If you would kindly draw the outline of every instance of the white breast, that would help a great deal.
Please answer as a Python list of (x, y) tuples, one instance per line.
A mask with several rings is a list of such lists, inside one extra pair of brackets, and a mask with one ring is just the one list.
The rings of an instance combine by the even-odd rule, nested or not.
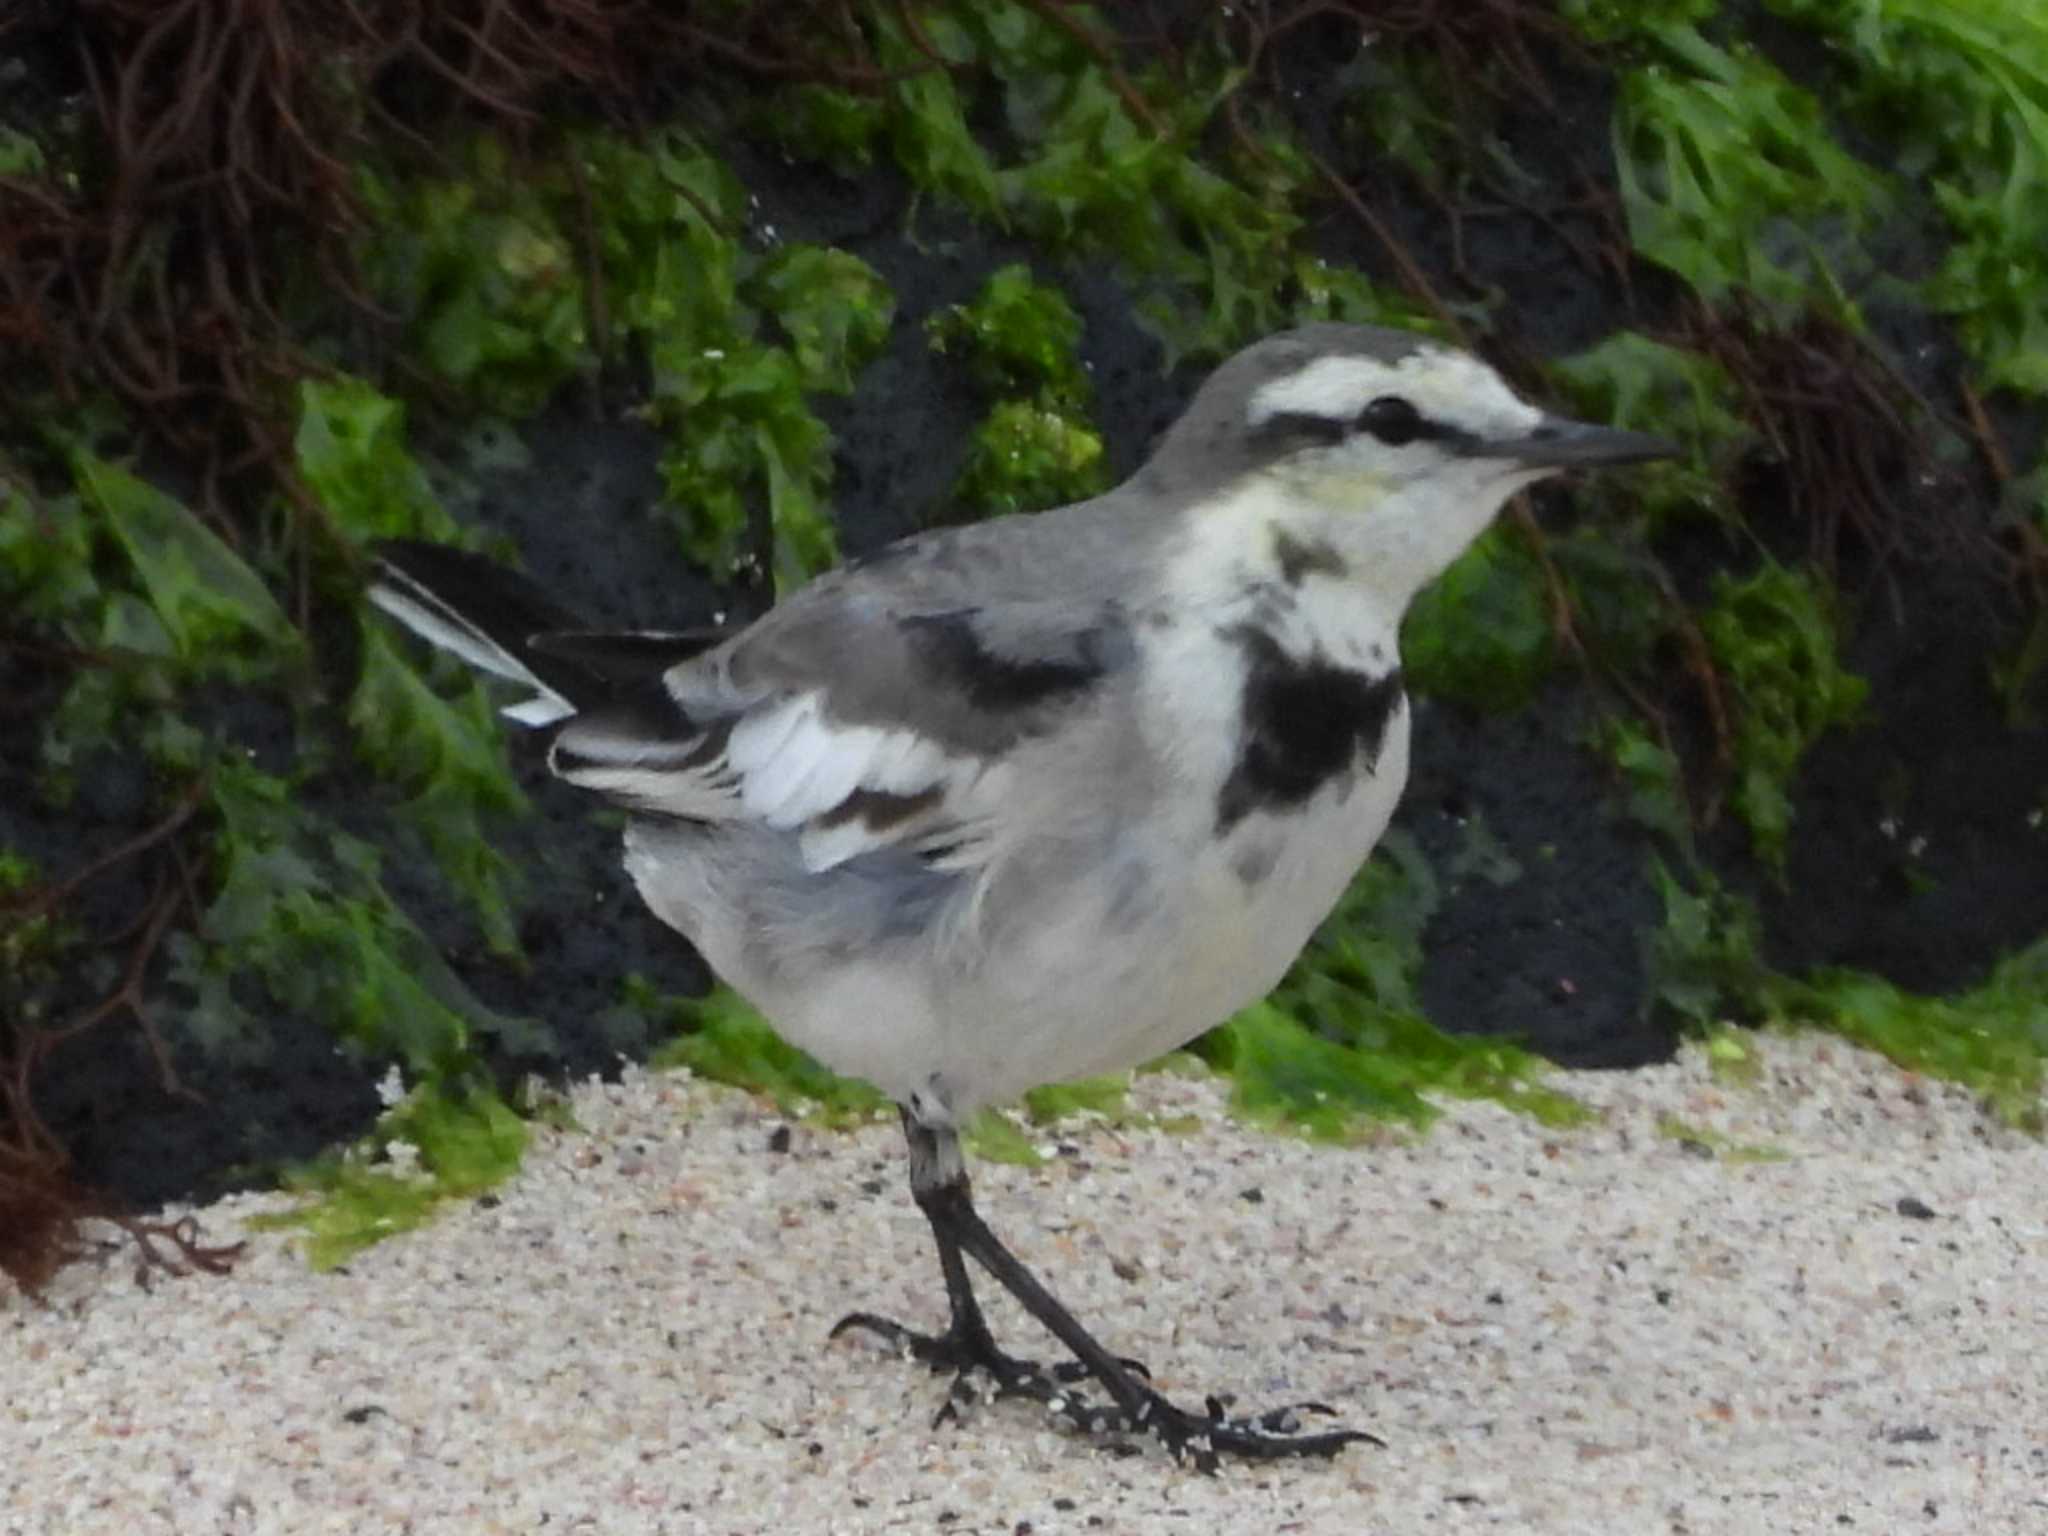
[(1128, 1010), (1150, 1015), (1148, 1026), (1124, 1039), (1101, 1040), (1095, 1063), (1075, 1076), (1130, 1066), (1176, 1048), (1266, 995), (1278, 983), (1348, 886), (1384, 832), (1405, 784), (1409, 758), (1409, 720), (1405, 704), (1392, 716), (1376, 766), (1327, 785), (1300, 809), (1277, 815), (1254, 812), (1193, 862), (1185, 888), (1165, 902), (1157, 936), (1161, 950), (1172, 955), (1149, 999), (1126, 999)]
[[(962, 1108), (1004, 1100), (1040, 1083), (1122, 1070), (1175, 1049), (1265, 995), (1283, 976), (1383, 834), (1407, 778), (1410, 719), (1404, 702), (1393, 710), (1373, 763), (1360, 760), (1299, 805), (1251, 812), (1219, 834), (1217, 800), (1233, 765), (1234, 718), (1204, 718), (1212, 699), (1234, 711), (1243, 678), (1238, 649), (1204, 629), (1185, 641), (1191, 653), (1208, 649), (1193, 671), (1161, 657), (1148, 674), (1159, 688), (1181, 690), (1179, 698), (1147, 700), (1156, 720), (1187, 732), (1176, 747), (1157, 743), (1177, 782), (1131, 816), (1106, 862), (995, 937), (971, 980), (944, 1006), (961, 1016), (949, 1026), (942, 1074)], [(1209, 680), (1199, 694), (1189, 688), (1196, 670)]]

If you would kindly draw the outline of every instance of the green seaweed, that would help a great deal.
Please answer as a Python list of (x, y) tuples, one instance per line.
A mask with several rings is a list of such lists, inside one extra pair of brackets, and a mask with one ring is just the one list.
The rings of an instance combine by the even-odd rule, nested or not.
[[(1318, 184), (1313, 168), (1278, 117), (1256, 108), (1244, 114), (1248, 134), (1226, 138), (1214, 131), (1226, 104), (1238, 95), (1244, 76), (1223, 53), (1203, 51), (1195, 81), (1144, 71), (1121, 79), (1068, 28), (1016, 0), (956, 0), (920, 10), (917, 40), (886, 10), (869, 15), (880, 64), (895, 73), (878, 103), (811, 85), (787, 87), (754, 120), (778, 134), (787, 150), (842, 168), (866, 164), (881, 143), (922, 195), (954, 204), (1059, 255), (1113, 257), (1137, 284), (1136, 313), (1166, 346), (1169, 363), (1187, 356), (1216, 357), (1267, 331), (1336, 304), (1352, 318), (1391, 322), (1413, 307), (1380, 297), (1360, 276), (1324, 281), (1300, 247), (1301, 207)], [(972, 125), (978, 111), (999, 115), (1007, 153), (998, 155)], [(935, 69), (928, 48), (947, 63)]]
[(2048, 1075), (2048, 939), (2040, 939), (1996, 963), (1982, 983), (1946, 996), (1920, 995), (1863, 970), (1825, 966), (1798, 977), (1777, 970), (1763, 959), (1761, 929), (1754, 905), (1728, 890), (1708, 871), (1694, 870), (1689, 887), (1655, 860), (1651, 868), (1664, 905), (1664, 922), (1650, 935), (1648, 961), (1653, 998), (1675, 1011), (1705, 1038), (1718, 1075), (1746, 1075), (1755, 1069), (1742, 1058), (1745, 1046), (1725, 1028), (1728, 1018), (1824, 1030), (1877, 1051), (1906, 1069), (1960, 1084), (1978, 1096), (1996, 1118), (2038, 1134), (2048, 1130)]
[(890, 1107), (886, 1097), (866, 1083), (833, 1074), (797, 1048), (782, 1040), (752, 1006), (729, 988), (720, 985), (700, 999), (655, 999), (643, 990), (643, 1001), (660, 1009), (663, 1024), (679, 1031), (649, 1058), (655, 1069), (688, 1068), (697, 1075), (766, 1096), (786, 1112), (829, 1125), (859, 1124), (883, 1117)]
[(450, 542), (458, 531), (434, 492), (429, 477), (408, 448), (405, 406), (357, 377), (339, 374), (301, 382), (293, 446), (295, 471), (331, 523), (346, 538), (359, 542), (382, 538), (419, 538)]
[(208, 775), (209, 804), (220, 825), (214, 848), (214, 892), (197, 935), (183, 935), (173, 947), (172, 981), (189, 1000), (176, 1014), (178, 1028), (211, 1057), (228, 1058), (260, 1047), (264, 1026), (239, 995), (257, 985), (277, 1006), (325, 1021), (356, 1055), (374, 1062), (397, 1060), (416, 1080), (462, 1082), (476, 1069), (478, 1037), (490, 1036), (512, 1054), (543, 1054), (553, 1049), (551, 1030), (533, 1020), (492, 1010), (476, 999), (382, 886), (377, 850), (296, 802), (288, 782), (234, 761), (220, 761)]
[(849, 178), (868, 170), (874, 163), (877, 145), (890, 127), (891, 107), (877, 98), (812, 82), (793, 83), (753, 102), (745, 120), (750, 130), (778, 143), (794, 158), (821, 163)]
[(990, 394), (1035, 397), (1054, 405), (1085, 407), (1093, 390), (1076, 354), (1082, 333), (1082, 320), (1059, 289), (1036, 281), (1027, 265), (1014, 262), (991, 273), (973, 300), (935, 312), (925, 322), (930, 346), (942, 354), (964, 358), (975, 384)]
[(1029, 269), (1017, 263), (994, 272), (973, 301), (937, 312), (925, 324), (932, 348), (963, 359), (979, 388), (1001, 397), (971, 435), (967, 461), (952, 491), (956, 505), (978, 514), (1032, 510), (1084, 499), (1108, 488), (1101, 438), (1086, 419), (1093, 390), (1076, 354), (1082, 323), (1061, 292), (1032, 280)]
[(371, 1134), (350, 1148), (286, 1172), (282, 1187), (303, 1198), (293, 1210), (256, 1216), (249, 1224), (259, 1229), (302, 1231), (308, 1260), (316, 1271), (338, 1267), (372, 1244), (423, 1225), (443, 1202), (483, 1194), (516, 1173), (528, 1139), (525, 1123), (492, 1091), (481, 1088), (455, 1089), (431, 1081), (417, 1085), (381, 1117)]
[[(637, 977), (627, 985), (627, 1006), (655, 1015), (663, 1027), (678, 1031), (649, 1058), (655, 1070), (688, 1069), (699, 1076), (764, 1096), (785, 1113), (835, 1128), (887, 1118), (892, 1106), (882, 1093), (862, 1081), (838, 1076), (780, 1037), (752, 1006), (729, 988), (720, 986), (698, 999), (662, 998)], [(1120, 1116), (1125, 1092), (1124, 1080), (1111, 1078), (1042, 1086), (1026, 1094), (1019, 1110), (989, 1109), (977, 1114), (962, 1132), (973, 1154), (994, 1161), (1034, 1165), (1044, 1160), (1025, 1127), (1048, 1124), (1079, 1113)]]
[(460, 695), (453, 703), (431, 689), (394, 650), (380, 629), (365, 623), (361, 631), (361, 672), (347, 710), (360, 755), (380, 776), (410, 792), (396, 813), (430, 849), (444, 874), (472, 903), (486, 940), (499, 954), (517, 955), (512, 903), (518, 881), (513, 866), (493, 845), (487, 831), (493, 818), (524, 815), (529, 807), (510, 774), (500, 730), (482, 685), (470, 674), (460, 678)]
[(147, 615), (137, 604), (114, 609), (122, 629), (114, 641), (123, 648), (173, 656), (183, 669), (195, 675), (217, 672), (244, 683), (296, 662), (303, 650), (299, 634), (255, 571), (181, 502), (124, 469), (81, 449), (72, 455), (81, 495), (127, 557), (149, 606)]
[[(414, 350), (440, 387), (480, 410), (520, 419), (570, 382), (633, 349), (645, 362), (653, 389), (641, 413), (665, 436), (661, 465), (668, 509), (685, 554), (725, 578), (763, 559), (780, 591), (831, 565), (837, 546), (824, 499), (831, 479), (830, 434), (809, 406), (810, 395), (847, 392), (859, 367), (880, 345), (893, 316), (890, 295), (874, 271), (848, 252), (806, 245), (743, 245), (748, 213), (745, 191), (718, 157), (684, 130), (670, 126), (636, 144), (598, 133), (572, 133), (511, 171), (493, 140), (476, 135), (462, 148), (455, 176), (366, 176), (368, 274), (379, 300), (399, 316)], [(590, 332), (591, 287), (578, 235), (585, 220), (608, 323), (602, 336)], [(755, 508), (764, 514), (766, 540), (751, 548)], [(398, 510), (414, 499), (372, 502)]]
[(1635, 719), (1606, 715), (1592, 733), (1592, 745), (1614, 765), (1623, 787), (1623, 812), (1639, 825), (1663, 837), (1690, 862), (1696, 854), (1692, 821), (1681, 762), (1672, 748), (1658, 741)]
[(1831, 599), (1818, 578), (1767, 561), (1752, 575), (1739, 579), (1717, 572), (1711, 604), (1701, 616), (1701, 629), (1716, 660), (1732, 684), (1738, 712), (1733, 745), (1735, 781), (1731, 801), (1749, 829), (1756, 852), (1768, 866), (1782, 873), (1793, 810), (1790, 786), (1801, 757), (1824, 733), (1859, 721), (1868, 694), (1866, 682), (1840, 665)]
[[(654, 388), (644, 414), (667, 438), (661, 462), (666, 497), (688, 555), (724, 577), (766, 560), (776, 591), (787, 591), (833, 563), (838, 546), (824, 500), (831, 479), (830, 433), (808, 405), (813, 392), (846, 392), (857, 369), (879, 346), (892, 321), (893, 299), (877, 274), (849, 253), (808, 246), (781, 247), (759, 257), (743, 249), (735, 233), (745, 222), (744, 194), (723, 164), (688, 135), (670, 129), (643, 152), (591, 137), (578, 146), (605, 214), (602, 238), (607, 283), (621, 331), (645, 349)], [(767, 548), (748, 547), (756, 507), (766, 516)], [(788, 337), (788, 346), (763, 338), (770, 321)]]
[(1753, 904), (1728, 891), (1710, 871), (1694, 870), (1691, 886), (1677, 877), (1660, 858), (1651, 858), (1651, 876), (1663, 907), (1663, 921), (1648, 933), (1646, 963), (1650, 998), (1701, 1030), (1712, 1028), (1730, 1013), (1755, 1018), (1764, 1013), (1771, 974), (1762, 959), (1759, 922)]
[(27, 179), (45, 172), (48, 167), (48, 156), (43, 147), (34, 137), (11, 126), (0, 125), (0, 176)]
[(1716, 1081), (1731, 1086), (1754, 1087), (1762, 1081), (1761, 1062), (1752, 1042), (1744, 1038), (1741, 1032), (1731, 1026), (1716, 1024), (1704, 1031), (1704, 1044), (1710, 1073)]
[(250, 559), (176, 498), (86, 446), (86, 436), (52, 431), (43, 482), (10, 467), (0, 482), (0, 597), (19, 622), (39, 627), (96, 663), (73, 670), (55, 707), (40, 723), (38, 792), (52, 805), (68, 804), (81, 766), (98, 755), (132, 751), (177, 782), (191, 779), (208, 752), (204, 738), (182, 715), (192, 689), (218, 682), (253, 689), (283, 685), (303, 691), (307, 676), (307, 649)]
[(967, 459), (952, 493), (955, 505), (981, 515), (1035, 510), (1085, 499), (1108, 488), (1101, 435), (1068, 413), (1025, 400), (999, 401), (972, 433)]
[(1551, 671), (1555, 655), (1555, 640), (1542, 567), (1520, 530), (1504, 524), (1488, 530), (1440, 577), (1414, 599), (1403, 626), (1401, 644), (1404, 676), (1422, 693), (1453, 698), (1477, 708), (1506, 713), (1530, 703)]
[(358, 173), (358, 189), (371, 235), (360, 244), (365, 280), (400, 328), (401, 345), (442, 383), (483, 410), (516, 418), (538, 409), (570, 376), (595, 367), (586, 328), (585, 298), (576, 250), (541, 166), (515, 160), (501, 139), (471, 135), (451, 157), (460, 174), (400, 177), (363, 166)]
[(14, 1028), (32, 1028), (45, 1022), (48, 992), (60, 981), (62, 967), (70, 963), (69, 953), (79, 937), (73, 924), (46, 910), (29, 917), (7, 912), (7, 899), (28, 893), (42, 881), (43, 873), (32, 858), (12, 847), (0, 846), (0, 910), (8, 919), (0, 922), (0, 1019), (14, 1019)]
[(1952, 238), (1925, 292), (1934, 309), (1953, 315), (1988, 384), (2048, 395), (2048, 14), (2029, 0), (1767, 0), (1771, 12), (1815, 30), (1835, 45), (1830, 55), (1850, 84), (1840, 95), (1853, 119), (1885, 138), (1902, 171), (1930, 190)]
[(1960, 1084), (1978, 1096), (1997, 1118), (2038, 1135), (2048, 1130), (2048, 1100), (2044, 1100), (2044, 1063), (2048, 1063), (2048, 937), (2000, 960), (1980, 985), (1942, 998), (1915, 994), (1875, 975), (1844, 968), (1823, 968), (1802, 979), (1774, 977), (1766, 993), (1771, 1017), (1830, 1030), (1884, 1054), (1904, 1068)]
[(1553, 1124), (1576, 1123), (1587, 1114), (1576, 1101), (1540, 1083), (1547, 1064), (1516, 1045), (1494, 1037), (1449, 1035), (1423, 1016), (1417, 992), (1424, 926), (1442, 898), (1435, 874), (1412, 840), (1398, 830), (1390, 833), (1274, 994), (1196, 1042), (1194, 1051), (1232, 1079), (1235, 1108), (1253, 1121), (1285, 1125), (1322, 1140), (1357, 1136), (1375, 1118), (1426, 1124), (1437, 1113), (1427, 1094), (1491, 1098)]
[(1550, 369), (1583, 418), (1668, 436), (1685, 450), (1680, 457), (1635, 467), (1624, 480), (1599, 479), (1580, 491), (1594, 500), (1604, 514), (1642, 520), (1647, 534), (1685, 517), (1731, 521), (1735, 514), (1727, 487), (1727, 475), (1756, 441), (1756, 433), (1743, 418), (1740, 397), (1726, 371), (1710, 358), (1630, 332), (1619, 332), (1586, 350), (1552, 363)]
[(74, 644), (91, 644), (101, 623), (106, 594), (94, 567), (95, 523), (76, 488), (48, 495), (31, 483), (29, 475), (0, 460), (0, 605), (20, 623), (55, 632)]
[(1650, 7), (1572, 6), (1567, 9), (1600, 40), (1624, 39), (1648, 53), (1648, 62), (1623, 74), (1613, 127), (1619, 191), (1635, 253), (1676, 273), (1709, 302), (1747, 293), (1773, 313), (1786, 317), (1816, 302), (1839, 309), (1838, 267), (1871, 265), (1858, 240), (1893, 200), (1887, 180), (1834, 143), (1814, 94), (1794, 84), (1751, 47), (1712, 43), (1691, 24), (1701, 8), (1688, 4)]
[(1718, 1161), (1738, 1165), (1788, 1161), (1790, 1155), (1782, 1149), (1766, 1144), (1742, 1143), (1712, 1129), (1698, 1126), (1675, 1115), (1665, 1114), (1657, 1118), (1656, 1129), (1658, 1135)]

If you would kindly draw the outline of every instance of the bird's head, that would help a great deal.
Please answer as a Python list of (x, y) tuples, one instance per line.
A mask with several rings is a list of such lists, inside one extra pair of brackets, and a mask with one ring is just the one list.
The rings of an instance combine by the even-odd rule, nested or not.
[(1161, 444), (1146, 473), (1189, 494), (1256, 494), (1282, 508), (1314, 509), (1364, 561), (1366, 574), (1405, 598), (1456, 558), (1518, 488), (1567, 469), (1631, 464), (1675, 455), (1677, 446), (1659, 437), (1555, 416), (1519, 398), (1490, 366), (1467, 352), (1411, 333), (1329, 323), (1281, 333), (1240, 352), (1212, 375)]

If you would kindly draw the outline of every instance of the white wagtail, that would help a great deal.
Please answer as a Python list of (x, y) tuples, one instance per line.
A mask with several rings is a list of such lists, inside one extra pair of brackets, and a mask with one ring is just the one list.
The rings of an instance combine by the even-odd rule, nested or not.
[[(902, 1108), (913, 1196), (932, 1226), (951, 1307), (948, 1330), (931, 1337), (864, 1313), (839, 1324), (873, 1330), (964, 1383), (976, 1368), (1088, 1429), (1150, 1430), (1179, 1457), (1328, 1455), (1362, 1433), (1304, 1433), (1292, 1409), (1241, 1418), (1178, 1408), (1088, 1332), (994, 1236), (972, 1205), (957, 1129), (972, 1112), (1041, 1084), (1121, 1070), (1180, 1046), (1273, 988), (1383, 834), (1408, 772), (1410, 720), (1396, 644), (1405, 607), (1524, 486), (1555, 471), (1668, 457), (1664, 440), (1546, 415), (1471, 355), (1406, 333), (1320, 324), (1264, 339), (1216, 370), (1137, 475), (1090, 502), (914, 535), (814, 581), (738, 632), (595, 632), (496, 563), (434, 545), (382, 547), (371, 599), (423, 637), (533, 691), (507, 714), (529, 726), (554, 726), (552, 772), (626, 807), (625, 862), (645, 901), (790, 1041), (837, 1071), (873, 1082)], [(1000, 1351), (973, 1296), (965, 1257), (1001, 1283), (1075, 1358), (1049, 1371)], [(1113, 1404), (1093, 1408), (1072, 1385), (1090, 1377)]]

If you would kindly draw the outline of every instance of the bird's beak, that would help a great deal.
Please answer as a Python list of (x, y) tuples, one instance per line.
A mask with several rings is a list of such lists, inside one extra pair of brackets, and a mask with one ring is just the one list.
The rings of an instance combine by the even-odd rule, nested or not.
[(1481, 455), (1514, 461), (1531, 468), (1599, 467), (1632, 464), (1681, 456), (1683, 449), (1673, 441), (1648, 434), (1547, 415), (1527, 436), (1480, 441), (1474, 448)]

